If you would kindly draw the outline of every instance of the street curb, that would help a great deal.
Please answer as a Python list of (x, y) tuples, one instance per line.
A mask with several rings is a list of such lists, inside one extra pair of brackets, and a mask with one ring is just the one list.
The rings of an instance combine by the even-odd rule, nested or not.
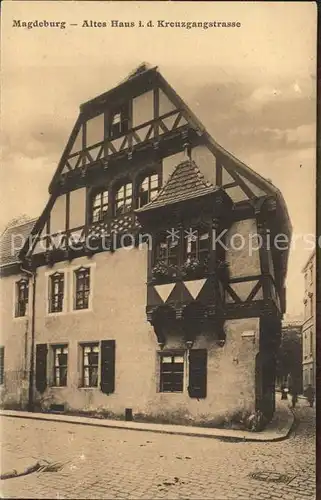
[(291, 413), (291, 420), (284, 430), (283, 434), (278, 434), (272, 431), (275, 436), (266, 436), (269, 432), (267, 430), (255, 433), (245, 431), (223, 430), (226, 432), (220, 432), (220, 429), (208, 428), (206, 433), (198, 427), (192, 427), (189, 429), (177, 425), (177, 429), (170, 428), (163, 425), (158, 428), (154, 426), (160, 424), (151, 424), (155, 427), (149, 427), (149, 424), (134, 422), (127, 422), (117, 421), (117, 426), (115, 422), (104, 420), (104, 421), (92, 418), (84, 417), (74, 417), (78, 419), (66, 418), (60, 415), (56, 417), (52, 415), (27, 412), (24, 416), (22, 412), (10, 411), (0, 411), (0, 416), (38, 420), (42, 421), (67, 423), (77, 425), (82, 425), (105, 428), (151, 432), (163, 434), (178, 435), (193, 437), (201, 437), (214, 439), (218, 439), (222, 441), (247, 442), (277, 442), (288, 438), (294, 424), (294, 415), (289, 407), (289, 413)]

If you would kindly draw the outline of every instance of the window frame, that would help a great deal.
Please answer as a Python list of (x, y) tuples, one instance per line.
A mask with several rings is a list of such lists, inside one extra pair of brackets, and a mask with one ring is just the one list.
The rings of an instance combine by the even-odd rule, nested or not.
[[(128, 102), (121, 104), (115, 108), (111, 109), (108, 115), (108, 138), (112, 140), (127, 134), (130, 128), (129, 119), (129, 108), (130, 104), (128, 100)], [(119, 117), (119, 120), (115, 121), (115, 117)]]
[[(161, 185), (161, 177), (158, 172), (153, 170), (149, 172), (145, 172), (145, 174), (139, 178), (137, 188), (137, 208), (141, 208), (147, 204), (155, 198), (159, 192)], [(157, 177), (157, 188), (152, 187), (152, 177)], [(142, 204), (142, 195), (147, 193), (147, 201)], [(148, 187), (147, 185), (147, 190), (143, 190), (143, 184), (147, 181)], [(155, 195), (151, 196), (152, 193), (155, 193)]]
[[(134, 207), (133, 206), (133, 187), (134, 189), (133, 183), (131, 179), (126, 178), (119, 182), (115, 184), (113, 191), (114, 192), (113, 199), (113, 216), (118, 217), (132, 212)], [(127, 191), (129, 191), (129, 187), (127, 186), (131, 186), (130, 195), (127, 195)], [(123, 188), (123, 195), (119, 197), (119, 193)], [(126, 204), (126, 200), (131, 200), (129, 205)], [(119, 202), (123, 202), (121, 205), (117, 206)]]
[[(55, 387), (67, 387), (68, 383), (68, 366), (69, 348), (68, 344), (55, 344), (51, 346), (53, 362), (52, 367), (52, 386)], [(62, 365), (58, 364), (58, 367), (56, 364), (56, 353), (58, 350), (65, 351), (63, 350), (67, 349), (67, 353), (62, 352), (59, 354), (66, 354), (67, 356), (66, 364)], [(62, 383), (57, 384), (57, 369), (59, 372), (59, 380), (60, 382), (62, 378), (61, 375), (61, 369), (63, 369), (64, 367), (66, 371), (65, 380), (65, 384), (60, 384)]]
[[(181, 394), (185, 392), (186, 384), (186, 373), (187, 368), (186, 355), (186, 351), (180, 350), (174, 350), (170, 351), (162, 351), (158, 352), (159, 377), (158, 392), (163, 393), (169, 394), (174, 393)], [(164, 375), (170, 375), (180, 375), (181, 379), (179, 382), (173, 382), (173, 380), (165, 383), (171, 383), (175, 385), (181, 384), (181, 390), (164, 390), (164, 379)], [(172, 360), (176, 357), (183, 358), (183, 362), (176, 364), (183, 364), (182, 369), (178, 372), (172, 372), (168, 371), (164, 374), (163, 369), (164, 364), (173, 365), (175, 366), (175, 362)], [(162, 360), (167, 357), (172, 357), (171, 363), (164, 363)]]
[[(65, 289), (65, 273), (61, 271), (57, 271), (53, 274), (49, 274), (49, 305), (48, 310), (49, 314), (55, 314), (60, 313), (64, 311)], [(58, 290), (60, 290), (56, 293), (54, 293), (55, 281), (57, 277)], [(54, 299), (56, 296), (58, 299), (58, 307), (57, 310), (54, 306)]]
[[(109, 188), (105, 187), (94, 189), (90, 195), (90, 214), (89, 218), (91, 223), (93, 224), (105, 221), (109, 217), (110, 205), (110, 197)], [(95, 209), (97, 209), (99, 214), (98, 218), (95, 217), (94, 212)], [(100, 198), (99, 203), (95, 204), (95, 201), (98, 196)], [(106, 199), (106, 194), (107, 196), (107, 202)]]
[[(191, 228), (191, 232), (197, 233), (194, 239), (191, 234), (185, 235), (184, 241), (183, 246), (184, 244), (183, 256), (184, 254), (184, 263), (194, 259), (199, 260), (200, 263), (205, 263), (209, 259), (210, 255), (210, 232), (209, 228), (205, 227), (194, 227), (196, 228)], [(201, 248), (201, 241), (207, 241), (207, 248)], [(202, 236), (207, 235), (207, 238), (202, 240)], [(190, 245), (190, 249), (188, 252), (188, 245)], [(195, 246), (193, 250), (193, 242)]]
[(4, 346), (0, 346), (0, 386), (3, 386), (4, 384), (4, 376), (5, 372), (4, 369), (4, 360), (5, 348)]
[[(156, 239), (156, 243), (154, 256), (153, 263), (154, 266), (159, 263), (163, 263), (167, 266), (171, 266), (178, 267), (180, 264), (180, 257), (181, 235), (178, 236), (176, 241), (171, 234), (164, 232), (158, 234)], [(164, 247), (165, 253), (163, 256), (161, 253), (161, 245), (165, 245)], [(177, 243), (174, 245), (175, 241)], [(175, 251), (172, 250), (175, 249)]]
[(15, 310), (14, 312), (15, 318), (20, 318), (28, 316), (29, 296), (29, 280), (25, 278), (21, 278), (21, 279), (15, 282)]
[[(81, 376), (80, 387), (86, 389), (99, 389), (100, 379), (100, 374), (101, 352), (101, 347), (100, 342), (96, 341), (97, 342), (88, 342), (80, 343), (81, 355)], [(89, 369), (93, 367), (97, 370), (97, 381), (95, 385), (90, 384), (85, 386), (85, 369), (88, 368), (88, 375), (89, 381), (93, 373)], [(89, 349), (87, 348), (91, 349), (90, 354), (97, 352), (97, 363), (93, 364), (85, 364), (85, 349)], [(93, 351), (93, 349), (98, 349), (98, 351)]]
[[(85, 267), (81, 266), (83, 267), (78, 268), (73, 271), (74, 285), (73, 310), (77, 311), (90, 309), (91, 285), (91, 267)], [(79, 290), (79, 281), (82, 273), (84, 275), (83, 279), (84, 283), (83, 287)], [(80, 308), (79, 300), (83, 300), (82, 301), (84, 305)], [(79, 298), (78, 294), (81, 294), (81, 297)], [(85, 281), (88, 280), (88, 283)]]

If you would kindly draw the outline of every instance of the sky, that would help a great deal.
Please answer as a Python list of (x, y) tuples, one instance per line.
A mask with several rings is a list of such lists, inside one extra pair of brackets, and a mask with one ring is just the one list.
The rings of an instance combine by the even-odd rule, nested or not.
[[(263, 176), (271, 180), (282, 192), (289, 210), (296, 242), (291, 249), (287, 282), (288, 290), (288, 315), (298, 315), (303, 309), (303, 278), (301, 270), (311, 252), (299, 235), (315, 233), (316, 147), (316, 2), (177, 2), (83, 2), (5, 1), (2, 7), (1, 52), (1, 110), (0, 231), (4, 229), (8, 221), (23, 214), (35, 217), (41, 213), (48, 198), (48, 187), (79, 111), (79, 105), (116, 85), (134, 68), (144, 61), (156, 66), (197, 115), (217, 142)], [(143, 22), (160, 20), (177, 21), (233, 21), (242, 23), (240, 28), (185, 29), (181, 28), (110, 28), (110, 20)], [(13, 28), (13, 19), (24, 21), (66, 21), (67, 28)], [(83, 20), (107, 21), (108, 28), (82, 28)]]

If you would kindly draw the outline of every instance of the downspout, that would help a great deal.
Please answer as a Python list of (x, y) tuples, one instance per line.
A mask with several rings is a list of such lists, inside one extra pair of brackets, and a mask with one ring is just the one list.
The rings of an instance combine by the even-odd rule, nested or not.
[(36, 289), (36, 271), (33, 272), (24, 268), (22, 264), (20, 266), (20, 270), (28, 275), (32, 278), (32, 297), (31, 320), (31, 335), (30, 358), (29, 383), (28, 392), (28, 411), (34, 411), (34, 393), (33, 389), (34, 383), (34, 362), (35, 340), (35, 311)]

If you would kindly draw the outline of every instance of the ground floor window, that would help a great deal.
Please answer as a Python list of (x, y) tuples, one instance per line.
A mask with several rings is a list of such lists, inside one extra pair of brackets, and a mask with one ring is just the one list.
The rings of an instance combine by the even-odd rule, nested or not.
[(99, 346), (98, 342), (93, 344), (86, 344), (82, 345), (82, 387), (98, 387), (98, 378), (99, 356)]
[(160, 356), (160, 392), (183, 392), (184, 378), (184, 354), (166, 353), (162, 353)]
[(4, 347), (1, 346), (0, 349), (0, 385), (3, 385), (4, 381)]
[(54, 366), (53, 385), (59, 387), (67, 386), (67, 378), (68, 356), (68, 345), (60, 345), (58, 346), (53, 346)]

